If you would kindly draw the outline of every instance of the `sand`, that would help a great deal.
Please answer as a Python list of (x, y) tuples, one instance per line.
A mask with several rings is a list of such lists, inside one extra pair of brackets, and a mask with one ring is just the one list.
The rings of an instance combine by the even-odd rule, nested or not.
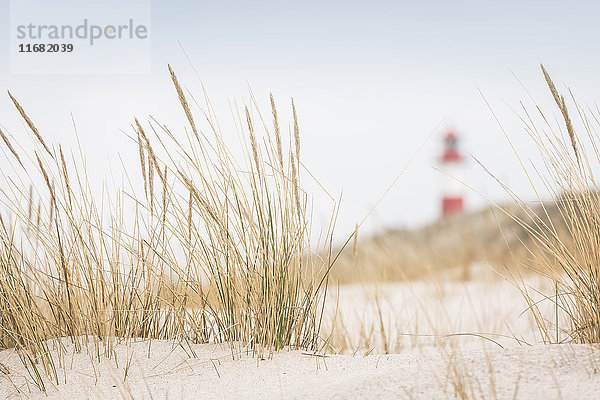
[[(335, 314), (335, 332), (331, 340), (336, 349), (344, 349), (351, 353), (358, 349), (360, 353), (372, 352), (383, 353), (386, 349), (382, 341), (387, 341), (387, 350), (393, 353), (434, 348), (441, 336), (460, 334), (479, 334), (499, 343), (505, 348), (525, 344), (534, 345), (542, 343), (542, 337), (525, 300), (518, 288), (500, 278), (481, 277), (467, 281), (453, 281), (439, 282), (429, 281), (395, 282), (380, 284), (353, 284), (331, 289), (326, 310), (325, 331), (330, 333)], [(475, 335), (455, 337), (462, 349), (479, 349), (482, 343), (480, 337)], [(537, 304), (550, 321), (555, 321), (555, 307), (551, 301), (544, 301), (541, 294), (533, 293), (535, 300), (541, 300)], [(547, 282), (532, 276), (527, 283), (544, 293), (553, 293)], [(565, 315), (560, 315), (559, 321), (562, 330), (567, 320)], [(559, 332), (561, 342), (569, 339), (567, 335)], [(367, 341), (363, 335), (364, 331), (370, 333)]]
[[(463, 398), (534, 399), (600, 399), (600, 347), (584, 345), (542, 345), (529, 314), (522, 314), (526, 306), (518, 290), (502, 280), (479, 279), (467, 282), (456, 282), (434, 285), (430, 282), (395, 283), (370, 287), (349, 284), (331, 293), (329, 307), (338, 303), (345, 331), (336, 340), (349, 340), (345, 355), (316, 355), (301, 351), (284, 350), (265, 360), (259, 360), (249, 351), (232, 351), (229, 347), (212, 344), (189, 345), (172, 341), (142, 340), (119, 344), (105, 355), (93, 357), (87, 348), (77, 353), (69, 339), (61, 340), (65, 350), (59, 370), (59, 385), (46, 381), (47, 397), (36, 387), (14, 350), (0, 351), (0, 399), (36, 398), (63, 399), (169, 399), (226, 398), (255, 399), (404, 398), (427, 399)], [(382, 355), (384, 348), (379, 326), (380, 308), (391, 355)], [(473, 335), (445, 338), (444, 334), (485, 332), (500, 345)], [(364, 332), (371, 330), (371, 337), (365, 342)]]
[[(72, 345), (66, 344), (68, 366), (59, 373), (61, 384), (49, 387), (47, 397), (34, 387), (25, 383), (23, 366), (12, 350), (0, 352), (0, 360), (9, 370), (10, 374), (0, 373), (0, 398), (97, 399), (188, 399), (207, 398), (265, 399), (390, 398), (452, 398), (463, 391), (475, 398), (524, 399), (600, 399), (600, 348), (583, 345), (522, 346), (503, 350), (498, 347), (447, 354), (437, 351), (406, 354), (357, 356), (345, 355), (317, 356), (298, 351), (281, 351), (268, 360), (258, 360), (250, 354), (243, 353), (233, 356), (230, 349), (217, 345), (180, 346), (166, 341), (138, 341), (127, 346), (123, 344), (116, 347), (112, 360), (102, 356), (100, 362), (91, 362), (87, 352), (74, 353)], [(132, 359), (125, 382), (126, 359)], [(189, 356), (191, 350), (195, 351), (195, 358)]]

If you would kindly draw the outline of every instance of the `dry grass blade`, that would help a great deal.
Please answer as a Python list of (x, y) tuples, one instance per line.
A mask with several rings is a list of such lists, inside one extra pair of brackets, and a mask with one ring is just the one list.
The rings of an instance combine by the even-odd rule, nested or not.
[(50, 156), (53, 157), (52, 153), (37, 129), (20, 104), (12, 95), (8, 90), (8, 94), (10, 98), (19, 112), (22, 117), (43, 147)]
[(200, 143), (200, 137), (197, 130), (196, 125), (193, 118), (186, 98), (177, 78), (176, 75), (170, 65), (168, 67), (173, 83), (175, 87), (181, 104), (184, 111), (198, 142)]
[(296, 159), (297, 163), (300, 163), (300, 133), (298, 121), (295, 104), (293, 98), (292, 100), (293, 122), (295, 145)]
[(283, 157), (283, 153), (281, 137), (278, 119), (277, 111), (273, 95), (271, 92), (270, 96), (271, 108), (272, 112), (275, 135), (277, 150), (278, 159), (280, 163), (280, 168), (283, 169), (283, 165), (284, 161)]
[(563, 96), (559, 95), (559, 94), (550, 76), (543, 65), (540, 66), (543, 72), (545, 79), (554, 99), (562, 114), (564, 119), (565, 123), (571, 142), (571, 146), (575, 155), (579, 166), (580, 162), (579, 154), (577, 146), (576, 136), (568, 111), (565, 101)]
[(0, 136), (9, 150), (17, 160), (21, 166), (22, 167), (24, 168), (23, 164), (18, 154), (14, 148), (13, 147), (8, 138), (2, 130), (1, 128), (0, 130)]
[(142, 138), (143, 130), (138, 128), (136, 131), (137, 132), (139, 159), (141, 170), (144, 186), (144, 191), (147, 199), (148, 195), (148, 185), (146, 173), (145, 157), (144, 152), (144, 148), (145, 144), (142, 142)]
[(253, 159), (256, 167), (256, 171), (259, 172), (260, 170), (260, 162), (258, 150), (254, 128), (251, 117), (249, 112), (248, 107), (245, 107), (246, 122), (248, 127), (251, 146)]
[(53, 186), (50, 182), (50, 180), (47, 172), (44, 166), (37, 153), (36, 151), (35, 155), (38, 165), (42, 174), (48, 190), (51, 196), (51, 204), (55, 204), (55, 193), (53, 187)]
[(158, 174), (163, 184), (166, 184), (162, 171), (160, 167), (156, 156), (150, 143), (150, 142), (137, 118), (135, 118), (135, 121), (139, 134), (143, 137), (145, 142), (145, 146), (148, 152), (148, 166), (149, 170), (154, 168)]
[(61, 145), (60, 147), (59, 145), (59, 151), (61, 160), (62, 170), (64, 181), (66, 187), (65, 189), (67, 193), (68, 197), (69, 205), (72, 206), (72, 199), (71, 192), (72, 192), (70, 184), (69, 179), (68, 171)]

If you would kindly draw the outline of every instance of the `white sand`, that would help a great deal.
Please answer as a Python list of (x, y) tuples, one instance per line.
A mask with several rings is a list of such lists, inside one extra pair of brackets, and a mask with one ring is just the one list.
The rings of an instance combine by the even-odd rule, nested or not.
[[(164, 341), (141, 341), (118, 345), (111, 354), (92, 361), (87, 349), (77, 354), (68, 340), (63, 340), (66, 349), (65, 362), (60, 366), (58, 387), (46, 380), (49, 399), (94, 399), (133, 398), (137, 399), (256, 398), (418, 398), (460, 398), (465, 391), (469, 398), (530, 399), (600, 399), (600, 348), (581, 345), (541, 345), (529, 315), (519, 315), (527, 307), (518, 290), (500, 280), (481, 279), (468, 282), (444, 284), (440, 287), (427, 282), (400, 283), (380, 285), (377, 290), (356, 285), (341, 287), (339, 304), (342, 311), (346, 338), (352, 338), (349, 350), (362, 346), (356, 354), (371, 353), (367, 356), (337, 355), (325, 357), (305, 354), (299, 351), (281, 351), (271, 359), (258, 361), (252, 354), (234, 354), (226, 347), (211, 345), (194, 345), (189, 347)], [(13, 350), (0, 351), (0, 361), (11, 373), (5, 374), (0, 365), (0, 398), (47, 398), (31, 383), (31, 378)], [(445, 333), (487, 332), (518, 336), (534, 346), (528, 346), (506, 336), (489, 336), (503, 345), (504, 349), (476, 336), (467, 336), (450, 340), (441, 338)], [(382, 350), (376, 303), (380, 308), (391, 351), (400, 354), (378, 355)], [(373, 329), (371, 342), (366, 346), (361, 333)], [(338, 304), (333, 294), (328, 305)], [(462, 350), (448, 351), (449, 344)], [(378, 293), (379, 301), (373, 300), (372, 293)], [(131, 360), (125, 381), (127, 360)], [(552, 317), (552, 306), (547, 317)]]
[[(542, 339), (528, 306), (519, 289), (499, 278), (482, 277), (468, 281), (452, 282), (416, 281), (403, 283), (355, 284), (332, 288), (326, 311), (325, 332), (330, 332), (334, 314), (337, 306), (336, 331), (332, 341), (337, 349), (343, 348), (340, 343), (341, 336), (346, 341), (345, 350), (352, 352), (359, 348), (359, 353), (370, 352), (383, 353), (385, 349), (381, 329), (382, 325), (389, 352), (396, 353), (425, 349), (435, 347), (440, 338), (446, 335), (476, 333), (498, 342), (505, 347), (519, 346), (523, 343), (534, 345), (542, 343)], [(481, 348), (481, 337), (467, 335), (455, 338), (463, 350)], [(546, 318), (550, 321), (555, 321), (555, 306), (548, 300), (537, 303)], [(552, 288), (544, 281), (532, 276), (527, 283), (545, 293), (552, 294)], [(542, 300), (544, 296), (531, 290), (534, 300)], [(559, 319), (562, 328), (566, 328), (566, 317), (562, 314)], [(363, 332), (370, 333), (369, 341), (364, 341)], [(567, 335), (560, 333), (560, 340), (568, 340)], [(555, 329), (551, 327), (552, 334)]]
[[(516, 391), (517, 398), (572, 399), (600, 399), (600, 348), (581, 345), (527, 346), (503, 350), (497, 347), (486, 350), (473, 350), (450, 357), (434, 351), (417, 354), (319, 357), (296, 351), (284, 351), (257, 365), (257, 359), (245, 354), (234, 360), (229, 350), (215, 345), (193, 345), (196, 358), (189, 358), (183, 348), (168, 342), (152, 341), (148, 358), (148, 342), (140, 341), (129, 346), (121, 345), (116, 348), (117, 362), (103, 358), (100, 363), (92, 362), (86, 353), (73, 354), (73, 349), (69, 344), (66, 371), (60, 373), (61, 385), (49, 388), (48, 399), (75, 399), (94, 398), (106, 400), (116, 398), (158, 399), (235, 398), (245, 399), (270, 398), (455, 398), (455, 384), (465, 384), (465, 390), (477, 398), (490, 398), (511, 399)], [(0, 398), (46, 398), (40, 391), (24, 382), (22, 365), (13, 351), (2, 351), (0, 361), (10, 369), (10, 375), (0, 374)], [(123, 384), (127, 356), (132, 360), (127, 379)]]

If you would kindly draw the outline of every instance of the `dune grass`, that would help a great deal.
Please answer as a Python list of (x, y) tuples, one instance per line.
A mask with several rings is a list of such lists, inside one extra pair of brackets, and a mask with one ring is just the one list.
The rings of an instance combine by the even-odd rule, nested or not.
[[(125, 171), (129, 180), (140, 182), (111, 192), (94, 193), (83, 160), (46, 141), (14, 95), (9, 95), (32, 135), (36, 146), (28, 153), (19, 152), (23, 147), (5, 132), (1, 132), (9, 162), (16, 174), (3, 173), (0, 227), (0, 348), (16, 348), (36, 384), (43, 390), (45, 380), (57, 381), (56, 369), (64, 363), (51, 357), (50, 347), (61, 347), (60, 337), (69, 337), (78, 349), (91, 346), (93, 354), (109, 354), (115, 343), (136, 338), (171, 339), (191, 343), (219, 342), (254, 351), (261, 359), (284, 347), (311, 349), (318, 348), (322, 304), (332, 257), (311, 257), (311, 253), (327, 254), (327, 248), (311, 243), (311, 223), (307, 197), (300, 185), (300, 131), (294, 103), (290, 135), (281, 133), (275, 101), (272, 95), (270, 119), (257, 112), (256, 102), (234, 112), (243, 142), (243, 159), (236, 158), (224, 139), (207, 97), (201, 109), (207, 129), (203, 132), (194, 118), (188, 98), (170, 66), (170, 74), (188, 125), (185, 135), (177, 135), (155, 120), (144, 122), (132, 117), (131, 140), (139, 156), (139, 171)], [(328, 230), (322, 243), (329, 246), (332, 232)], [(139, 173), (142, 179), (130, 178)]]
[[(522, 215), (504, 209), (528, 234), (531, 239), (528, 243), (526, 256), (517, 260), (525, 269), (512, 271), (512, 280), (521, 290), (537, 323), (541, 340), (546, 343), (570, 342), (581, 343), (600, 343), (600, 191), (595, 177), (600, 165), (599, 138), (600, 114), (599, 109), (585, 108), (578, 104), (570, 90), (568, 101), (560, 93), (543, 65), (542, 72), (560, 114), (556, 119), (545, 113), (535, 101), (533, 111), (523, 107), (521, 118), (529, 134), (537, 146), (544, 161), (544, 165), (534, 166), (531, 171), (519, 157), (525, 172), (530, 179), (535, 175), (548, 177), (545, 188), (536, 187), (532, 184), (542, 211), (536, 210), (527, 202), (520, 199), (506, 187), (507, 192), (512, 196)], [(542, 293), (526, 284), (522, 274), (523, 270), (536, 272), (550, 280), (554, 289), (553, 293)], [(549, 301), (554, 304), (554, 313), (541, 312), (540, 305)], [(545, 189), (553, 197), (549, 203), (540, 193)], [(543, 300), (533, 300), (541, 293)]]

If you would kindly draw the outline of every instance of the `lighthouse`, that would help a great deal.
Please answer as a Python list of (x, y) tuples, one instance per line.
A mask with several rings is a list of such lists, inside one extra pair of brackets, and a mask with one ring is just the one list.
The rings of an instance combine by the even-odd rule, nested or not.
[(458, 135), (454, 132), (448, 131), (443, 138), (444, 147), (443, 152), (439, 160), (443, 174), (444, 181), (442, 185), (441, 202), (441, 214), (443, 218), (462, 213), (464, 205), (462, 190), (463, 186), (461, 182), (463, 169), (464, 159), (463, 155), (460, 153), (458, 145), (459, 141)]

